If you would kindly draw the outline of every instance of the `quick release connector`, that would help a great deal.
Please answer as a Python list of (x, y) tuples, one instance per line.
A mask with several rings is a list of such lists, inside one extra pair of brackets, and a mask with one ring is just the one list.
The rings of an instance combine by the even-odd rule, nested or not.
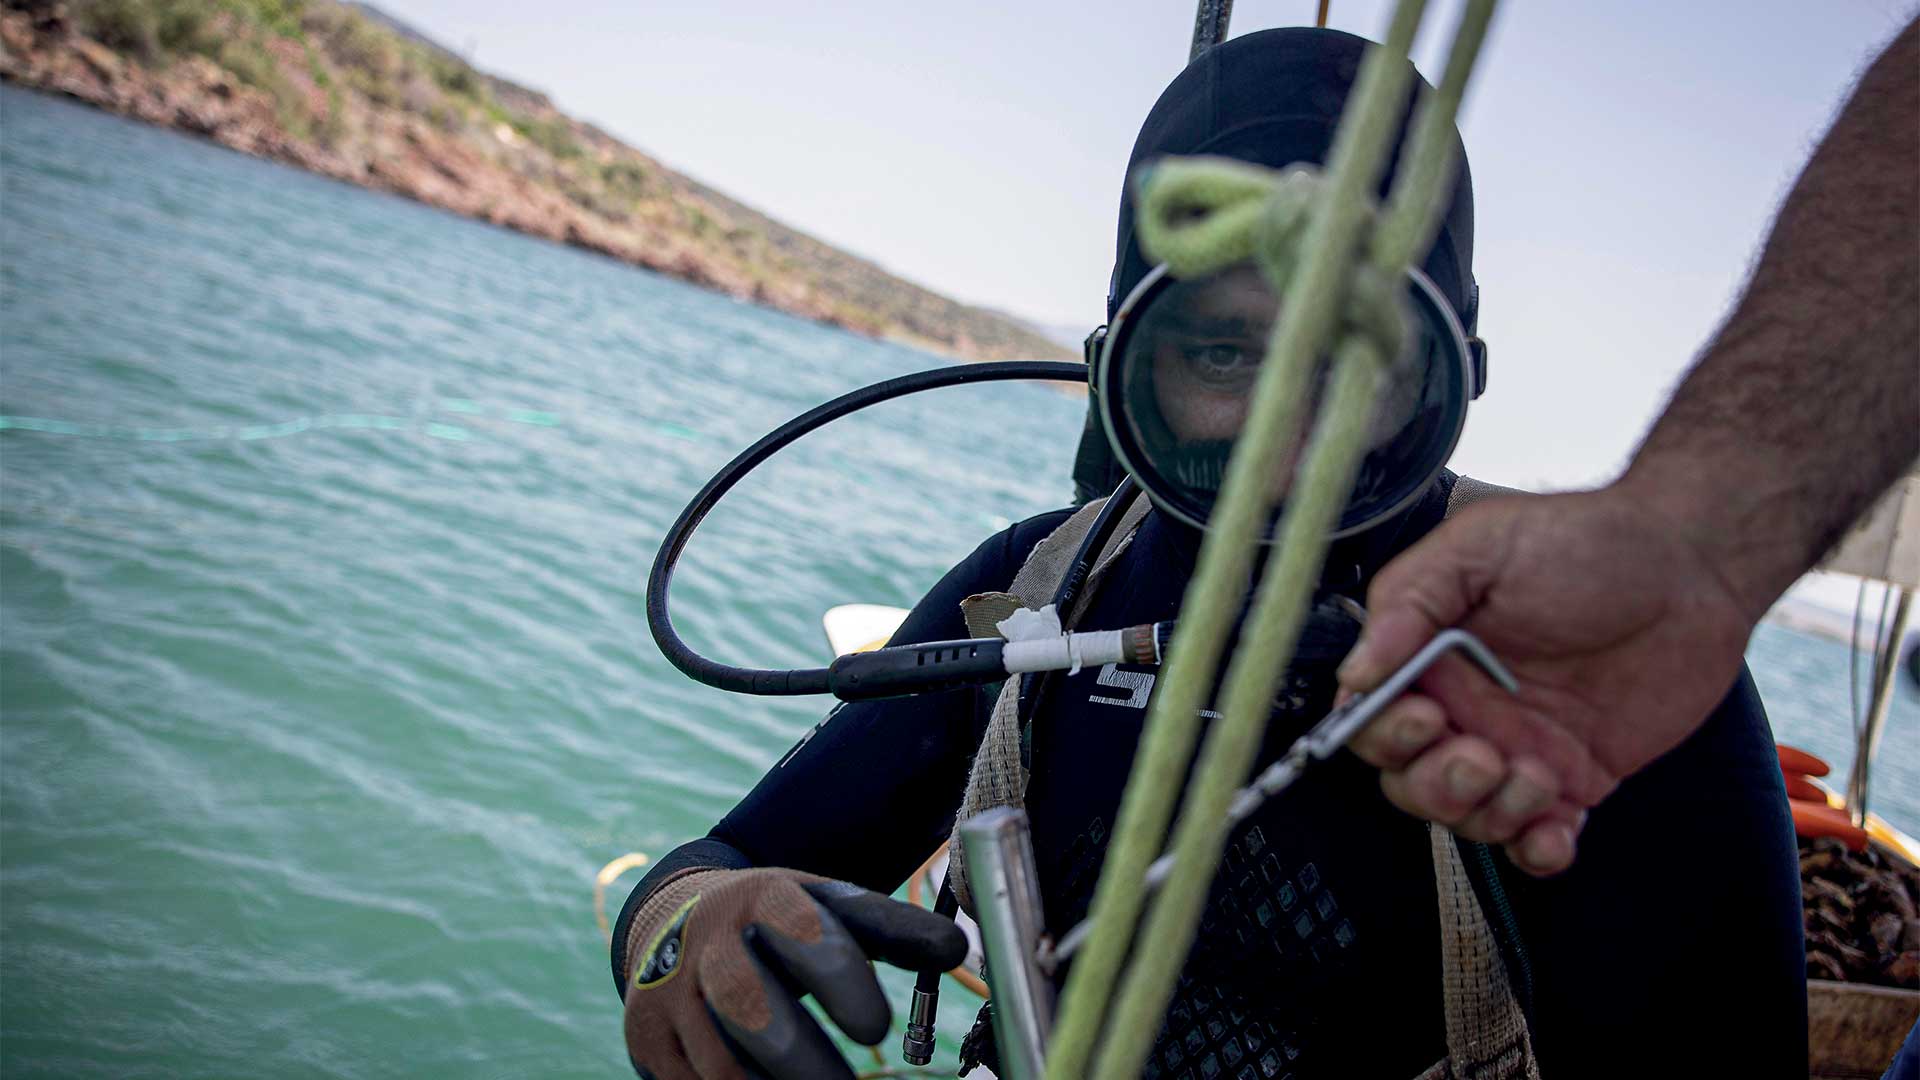
[(903, 1040), (902, 1052), (905, 1062), (915, 1066), (925, 1066), (931, 1062), (935, 1047), (935, 1028), (938, 1000), (937, 974), (932, 990), (916, 985), (911, 994), (906, 1030)]

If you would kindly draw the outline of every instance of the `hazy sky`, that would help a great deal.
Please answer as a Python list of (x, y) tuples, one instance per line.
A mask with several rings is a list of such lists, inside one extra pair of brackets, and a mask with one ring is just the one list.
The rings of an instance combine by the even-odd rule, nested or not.
[[(1190, 0), (928, 4), (851, 0), (821, 4), (461, 0), (379, 0), (487, 69), (547, 90), (561, 107), (762, 210), (945, 293), (1052, 323), (1091, 328), (1101, 318), (1123, 168), (1140, 119), (1184, 62), (1193, 9)], [(1454, 467), (1492, 481), (1539, 489), (1600, 482), (1618, 469), (1737, 289), (1773, 211), (1859, 69), (1912, 11), (1905, 0), (1640, 0), (1519, 0), (1502, 6), (1462, 119), (1478, 202), (1477, 274), (1483, 290), (1481, 331), (1491, 348), (1490, 392), (1474, 408)], [(1313, 0), (1240, 0), (1234, 31), (1312, 21)], [(1331, 25), (1376, 38), (1384, 27), (1386, 3), (1333, 0)], [(1437, 0), (1416, 59), (1429, 77), (1459, 3)]]

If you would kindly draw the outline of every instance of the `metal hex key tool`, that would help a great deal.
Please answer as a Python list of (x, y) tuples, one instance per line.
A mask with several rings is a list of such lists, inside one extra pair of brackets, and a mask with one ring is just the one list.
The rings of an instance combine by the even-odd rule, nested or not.
[[(1449, 651), (1459, 650), (1508, 693), (1518, 693), (1518, 682), (1493, 653), (1476, 636), (1455, 627), (1440, 633), (1374, 690), (1351, 699), (1337, 707), (1291, 744), (1286, 753), (1236, 794), (1227, 812), (1227, 826), (1230, 830), (1299, 778), (1311, 762), (1330, 757), (1412, 686), (1438, 660)], [(1091, 929), (1091, 920), (1085, 920), (1068, 932), (1051, 952), (1043, 952), (1040, 965), (1051, 973), (1083, 944)], [(1174, 868), (1174, 855), (1164, 854), (1150, 865), (1143, 884), (1150, 893), (1158, 889)]]

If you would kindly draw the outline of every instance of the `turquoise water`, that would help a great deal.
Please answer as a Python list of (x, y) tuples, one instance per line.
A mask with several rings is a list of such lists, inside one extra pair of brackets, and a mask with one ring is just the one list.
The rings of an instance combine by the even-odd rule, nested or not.
[[(706, 475), (767, 429), (831, 395), (935, 360), (717, 297), (661, 278), (22, 92), (0, 87), (0, 599), (0, 1070), (9, 1075), (623, 1076), (618, 1011), (590, 901), (593, 872), (629, 849), (657, 854), (705, 830), (820, 714), (818, 702), (732, 697), (690, 684), (659, 659), (643, 627), (643, 577), (663, 530)], [(885, 405), (808, 439), (738, 490), (696, 537), (675, 586), (683, 630), (708, 654), (772, 667), (821, 661), (820, 611), (847, 600), (906, 604), (994, 528), (1064, 501), (1080, 402), (1036, 386), (959, 389)], [(1844, 758), (1845, 647), (1766, 627), (1753, 645), (1763, 689), (1784, 736)], [(1916, 829), (1920, 722), (1910, 696), (1897, 707), (1880, 777), (1886, 811)], [(942, 1062), (950, 1062), (973, 1007), (957, 989), (944, 996)], [(885, 976), (897, 1004), (911, 979)]]

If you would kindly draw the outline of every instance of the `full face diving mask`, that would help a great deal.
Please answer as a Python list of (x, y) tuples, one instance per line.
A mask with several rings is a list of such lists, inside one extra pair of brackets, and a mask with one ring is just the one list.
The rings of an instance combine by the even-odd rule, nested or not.
[[(1254, 265), (1241, 264), (1203, 278), (1176, 280), (1163, 265), (1151, 271), (1121, 304), (1093, 360), (1090, 381), (1116, 457), (1160, 509), (1195, 528), (1203, 528), (1211, 512), (1264, 359), (1280, 302)], [(1399, 355), (1390, 361), (1370, 426), (1368, 447), (1334, 537), (1360, 532), (1402, 510), (1427, 487), (1447, 461), (1463, 429), (1468, 401), (1477, 396), (1484, 378), (1480, 357), (1434, 284), (1418, 270), (1408, 271), (1405, 295), (1413, 329)], [(1299, 463), (1330, 370), (1324, 357), (1318, 363), (1304, 429), (1272, 482), (1276, 522)]]

